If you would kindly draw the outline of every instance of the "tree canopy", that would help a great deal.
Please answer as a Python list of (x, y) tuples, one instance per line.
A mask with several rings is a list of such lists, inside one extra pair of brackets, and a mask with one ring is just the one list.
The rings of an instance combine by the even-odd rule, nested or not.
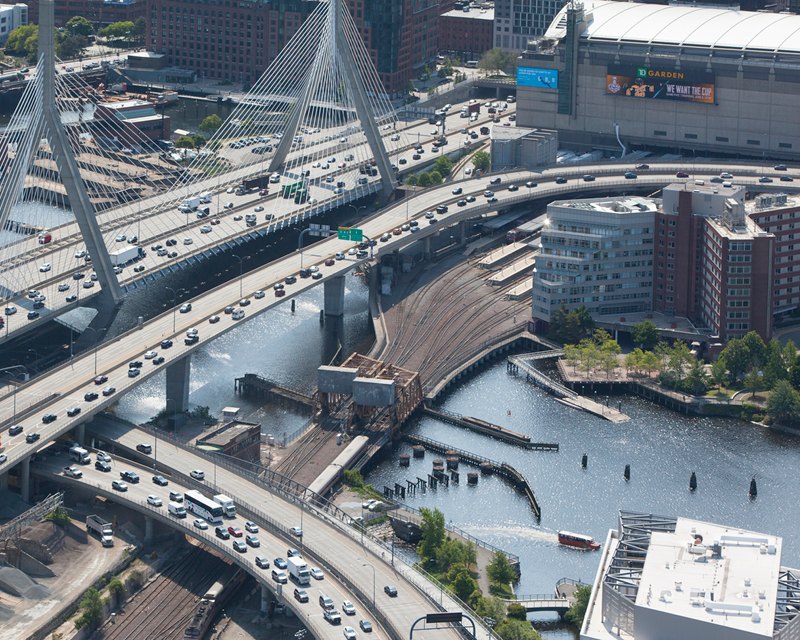
[(503, 551), (498, 550), (493, 553), (491, 562), (486, 567), (487, 574), (492, 582), (495, 582), (506, 585), (517, 579), (516, 573), (507, 556)]
[(99, 593), (94, 587), (89, 587), (79, 605), (82, 614), (75, 620), (75, 625), (76, 629), (81, 629), (87, 627), (92, 628), (97, 626), (102, 622), (103, 614), (103, 603)]
[(491, 165), (491, 157), (487, 152), (483, 151), (478, 151), (473, 155), (472, 162), (475, 169), (476, 170), (485, 172), (489, 170)]
[(793, 388), (789, 381), (785, 380), (779, 380), (771, 391), (766, 404), (767, 413), (773, 420), (782, 424), (793, 425), (800, 423), (800, 393)]
[(89, 20), (81, 16), (74, 16), (66, 23), (65, 28), (66, 32), (73, 35), (86, 36), (92, 35), (95, 31), (94, 26)]
[(219, 129), (223, 123), (222, 119), (217, 114), (213, 114), (205, 118), (198, 127), (202, 131), (212, 133)]
[(496, 47), (485, 52), (478, 63), (478, 68), (488, 73), (503, 71), (507, 73), (511, 73), (515, 71), (516, 67), (516, 59), (501, 48)]
[(585, 306), (581, 305), (570, 312), (564, 304), (554, 310), (552, 321), (550, 323), (550, 334), (553, 339), (563, 344), (574, 344), (580, 342), (594, 326), (594, 322)]
[(444, 515), (437, 507), (432, 510), (422, 507), (420, 511), (422, 518), (421, 528), (422, 532), (422, 538), (419, 544), (418, 553), (424, 558), (435, 558), (437, 550), (444, 542), (446, 536)]
[(564, 615), (564, 619), (581, 629), (590, 598), (591, 594), (591, 586), (585, 585), (578, 588), (575, 593), (576, 601)]
[(640, 345), (642, 349), (650, 349), (657, 343), (658, 339), (657, 327), (651, 320), (645, 320), (632, 326), (631, 337), (634, 342)]

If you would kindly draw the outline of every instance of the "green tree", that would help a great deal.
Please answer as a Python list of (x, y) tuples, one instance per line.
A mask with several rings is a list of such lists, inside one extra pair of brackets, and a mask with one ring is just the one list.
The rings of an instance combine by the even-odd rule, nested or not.
[(582, 305), (569, 312), (564, 304), (553, 311), (553, 318), (550, 324), (551, 330), (551, 336), (557, 341), (563, 344), (575, 344), (582, 340), (585, 336), (593, 327), (594, 323), (585, 307)]
[(486, 73), (504, 71), (511, 72), (514, 68), (514, 64), (508, 53), (499, 47), (496, 47), (484, 53), (477, 66)]
[(144, 16), (140, 16), (133, 24), (133, 27), (130, 31), (130, 38), (138, 42), (144, 42), (146, 34), (147, 21)]
[(591, 594), (591, 586), (585, 585), (580, 587), (576, 590), (574, 594), (576, 601), (569, 609), (564, 616), (564, 619), (581, 629)]
[(797, 350), (794, 342), (791, 339), (783, 348), (783, 355), (784, 365), (787, 371), (789, 371), (794, 363), (797, 356)]
[(79, 16), (74, 16), (66, 23), (65, 28), (66, 32), (74, 35), (78, 35), (86, 37), (95, 33), (94, 25), (90, 21), (83, 17)]
[(75, 629), (89, 628), (93, 628), (99, 625), (103, 617), (103, 604), (98, 591), (91, 586), (86, 592), (79, 605), (82, 614), (75, 620)]
[(183, 148), (194, 149), (196, 145), (193, 136), (181, 136), (175, 141), (174, 146), (177, 148)]
[(25, 56), (32, 52), (28, 48), (29, 41), (36, 44), (36, 48), (38, 48), (38, 25), (30, 24), (18, 27), (11, 32), (5, 42), (5, 49), (10, 50), (12, 54), (19, 56)]
[(418, 176), (417, 185), (422, 188), (430, 187), (432, 183), (430, 173), (424, 172)]
[(132, 35), (135, 29), (135, 24), (131, 21), (121, 21), (119, 22), (113, 23), (104, 28), (99, 31), (98, 35), (107, 38), (127, 38)]
[(671, 352), (671, 348), (667, 342), (663, 341), (659, 341), (654, 348), (653, 352), (662, 364), (666, 364), (670, 356)]
[(668, 367), (671, 372), (675, 375), (677, 380), (681, 380), (685, 378), (692, 361), (692, 357), (688, 346), (683, 342), (678, 340), (673, 347), (669, 357)]
[(505, 585), (509, 584), (517, 578), (516, 573), (508, 558), (504, 552), (498, 550), (493, 553), (491, 562), (486, 567), (487, 574), (491, 581)]
[(800, 393), (797, 392), (787, 380), (779, 380), (771, 391), (766, 404), (766, 409), (769, 416), (775, 421), (784, 424), (797, 424), (800, 420)]
[(434, 165), (435, 170), (438, 171), (441, 176), (445, 176), (449, 175), (453, 164), (449, 157), (445, 155), (438, 157)]
[(642, 349), (650, 349), (657, 343), (658, 339), (657, 327), (651, 320), (645, 320), (640, 323), (635, 324), (632, 326), (631, 335), (633, 342), (639, 344)]
[(222, 126), (223, 122), (221, 118), (217, 114), (213, 114), (204, 118), (204, 119), (199, 126), (200, 130), (208, 133), (212, 133), (218, 130)]
[(641, 366), (642, 360), (644, 356), (644, 352), (640, 349), (636, 348), (626, 356), (625, 361), (625, 366), (628, 371), (632, 371), (639, 373)]
[(491, 165), (491, 157), (487, 152), (483, 151), (477, 151), (472, 158), (472, 163), (476, 171), (480, 171), (485, 172), (489, 170)]
[(762, 377), (757, 367), (753, 366), (747, 374), (745, 380), (746, 388), (751, 391), (751, 398), (755, 396), (762, 382)]
[(648, 378), (651, 377), (652, 372), (660, 370), (662, 362), (654, 352), (650, 351), (645, 351), (640, 362), (640, 367), (648, 373)]
[(712, 363), (711, 370), (711, 381), (721, 389), (727, 379), (727, 364), (724, 356), (720, 355), (717, 360)]
[(410, 186), (414, 186), (418, 185), (418, 179), (416, 175), (412, 174), (407, 177), (405, 184)]
[(783, 348), (779, 341), (772, 339), (766, 346), (764, 355), (763, 370), (764, 384), (767, 389), (771, 389), (780, 380), (788, 379), (789, 372), (785, 364)]
[(203, 136), (199, 134), (193, 134), (191, 137), (195, 144), (195, 148), (200, 148), (204, 146), (206, 142), (206, 138)]
[(422, 519), (421, 525), (422, 537), (418, 547), (418, 552), (421, 557), (426, 558), (436, 558), (437, 551), (444, 541), (446, 536), (445, 529), (445, 521), (443, 513), (436, 507), (432, 510), (425, 508), (420, 508)]
[(84, 36), (66, 35), (56, 38), (56, 55), (63, 60), (79, 57), (88, 45), (88, 40)]
[(443, 573), (448, 572), (455, 564), (463, 568), (466, 566), (465, 557), (465, 545), (459, 540), (449, 537), (435, 550), (439, 570)]
[(453, 590), (457, 597), (464, 601), (466, 601), (469, 597), (478, 587), (477, 583), (469, 574), (466, 569), (462, 569), (458, 574), (453, 582)]
[(573, 373), (575, 373), (578, 365), (580, 362), (580, 351), (578, 347), (574, 345), (566, 344), (564, 347), (565, 359), (568, 365), (573, 367)]
[(708, 377), (704, 366), (699, 360), (694, 360), (684, 381), (684, 388), (692, 394), (695, 395), (703, 395), (707, 389)]
[(443, 79), (447, 77), (447, 73), (444, 67), (440, 67), (437, 72), (437, 76), (441, 79)]
[(766, 350), (766, 346), (759, 334), (754, 331), (751, 331), (743, 337), (742, 341), (748, 348), (750, 355), (750, 365), (756, 367), (760, 368), (765, 361)]
[(442, 175), (436, 170), (434, 170), (429, 172), (431, 184), (433, 186), (437, 185), (442, 184), (443, 180)]
[(489, 618), (493, 620), (498, 624), (506, 619), (506, 605), (504, 600), (496, 596), (490, 597), (482, 597), (476, 605), (475, 610), (478, 615), (482, 618)]
[(800, 390), (800, 354), (795, 359), (791, 367), (790, 372), (790, 376), (789, 378), (793, 387), (796, 389)]
[(424, 67), (423, 72), (421, 78), (422, 76), (423, 81), (428, 82), (431, 78), (431, 71), (427, 63)]
[(361, 471), (358, 469), (353, 469), (351, 470), (344, 470), (343, 475), (344, 483), (349, 486), (355, 488), (363, 488), (364, 484), (364, 480)]
[(117, 577), (109, 583), (108, 588), (109, 593), (115, 598), (115, 602), (119, 603), (121, 598), (125, 592), (125, 586)]
[(67, 510), (62, 506), (60, 506), (46, 516), (45, 515), (45, 519), (53, 522), (58, 525), (65, 526), (71, 522), (71, 518), (69, 516)]
[(735, 338), (730, 340), (722, 352), (721, 356), (725, 358), (729, 374), (729, 378), (731, 382), (735, 382), (742, 374), (749, 370), (751, 363), (751, 356), (748, 346), (740, 339)]
[(619, 366), (619, 362), (615, 355), (611, 352), (600, 348), (599, 353), (599, 364), (603, 371), (605, 371), (608, 379), (610, 378), (610, 374)]
[(541, 636), (534, 629), (529, 622), (515, 619), (506, 618), (502, 623), (498, 624), (495, 628), (495, 632), (504, 640), (542, 640)]
[(526, 608), (522, 605), (517, 603), (510, 603), (507, 608), (507, 615), (509, 618), (526, 621), (527, 619), (527, 612)]

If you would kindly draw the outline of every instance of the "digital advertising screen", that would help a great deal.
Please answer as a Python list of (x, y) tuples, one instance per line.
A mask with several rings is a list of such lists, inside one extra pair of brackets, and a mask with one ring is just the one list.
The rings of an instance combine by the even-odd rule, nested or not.
[(529, 68), (517, 67), (517, 86), (523, 86), (545, 88), (550, 88), (554, 89), (558, 88), (558, 71), (550, 69)]
[(709, 73), (687, 72), (672, 70), (662, 70), (647, 68), (627, 68), (614, 65), (607, 68), (606, 94), (610, 95), (642, 99), (669, 100), (714, 104), (715, 100), (715, 92), (714, 75)]

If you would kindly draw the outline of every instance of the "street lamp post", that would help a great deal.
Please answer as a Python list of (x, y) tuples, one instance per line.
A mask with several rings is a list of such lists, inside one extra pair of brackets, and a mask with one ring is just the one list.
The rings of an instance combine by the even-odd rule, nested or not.
[(38, 360), (40, 356), (36, 350), (34, 349), (28, 349), (28, 352), (34, 353), (36, 357), (35, 362), (35, 372), (37, 376), (39, 372), (38, 365)]
[(185, 288), (181, 288), (176, 290), (170, 287), (165, 287), (165, 289), (172, 292), (173, 296), (173, 334), (176, 329), (176, 321), (177, 299), (177, 295), (182, 292), (186, 292)]
[(374, 613), (376, 609), (376, 576), (375, 567), (369, 563), (363, 563), (362, 566), (369, 566), (373, 571), (373, 596), (372, 609)]
[(358, 212), (362, 209), (363, 209), (367, 208), (367, 205), (363, 205), (357, 206), (352, 204), (348, 205), (355, 210), (356, 214), (356, 224), (358, 224)]
[[(231, 255), (239, 261), (240, 267), (240, 298), (243, 294), (243, 258), (236, 255)], [(244, 259), (247, 259), (251, 256), (245, 256)]]
[(95, 337), (94, 354), (94, 372), (95, 378), (97, 375), (97, 350), (98, 344), (99, 334), (107, 330), (104, 328), (98, 331), (91, 327), (87, 327), (87, 331), (88, 330), (92, 331)]
[[(17, 386), (16, 382), (18, 374), (14, 371), (16, 369), (22, 369), (25, 375), (28, 371), (24, 365), (12, 365), (12, 366), (1, 369), (0, 368), (0, 372), (6, 372), (10, 375), (14, 377), (13, 409), (13, 417), (12, 422), (16, 422), (16, 396)], [(21, 372), (19, 375), (24, 375)]]

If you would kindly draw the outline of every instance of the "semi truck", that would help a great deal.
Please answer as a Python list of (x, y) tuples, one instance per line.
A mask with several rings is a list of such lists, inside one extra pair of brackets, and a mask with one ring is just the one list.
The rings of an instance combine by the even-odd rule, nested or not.
[(95, 533), (99, 538), (104, 547), (110, 547), (114, 545), (113, 538), (113, 529), (111, 523), (105, 521), (97, 515), (89, 515), (86, 519), (86, 523), (87, 531)]
[(88, 451), (77, 444), (70, 448), (69, 453), (71, 459), (81, 464), (88, 464), (91, 462)]
[(130, 246), (115, 252), (110, 253), (111, 263), (116, 266), (122, 265), (132, 261), (141, 257), (143, 257), (143, 249), (136, 246)]
[(229, 497), (223, 494), (218, 494), (213, 497), (214, 501), (222, 506), (224, 512), (227, 517), (236, 517), (236, 508), (233, 500)]
[(310, 572), (306, 563), (302, 558), (292, 557), (287, 559), (288, 570), (293, 579), (300, 585), (306, 585), (310, 584)]

